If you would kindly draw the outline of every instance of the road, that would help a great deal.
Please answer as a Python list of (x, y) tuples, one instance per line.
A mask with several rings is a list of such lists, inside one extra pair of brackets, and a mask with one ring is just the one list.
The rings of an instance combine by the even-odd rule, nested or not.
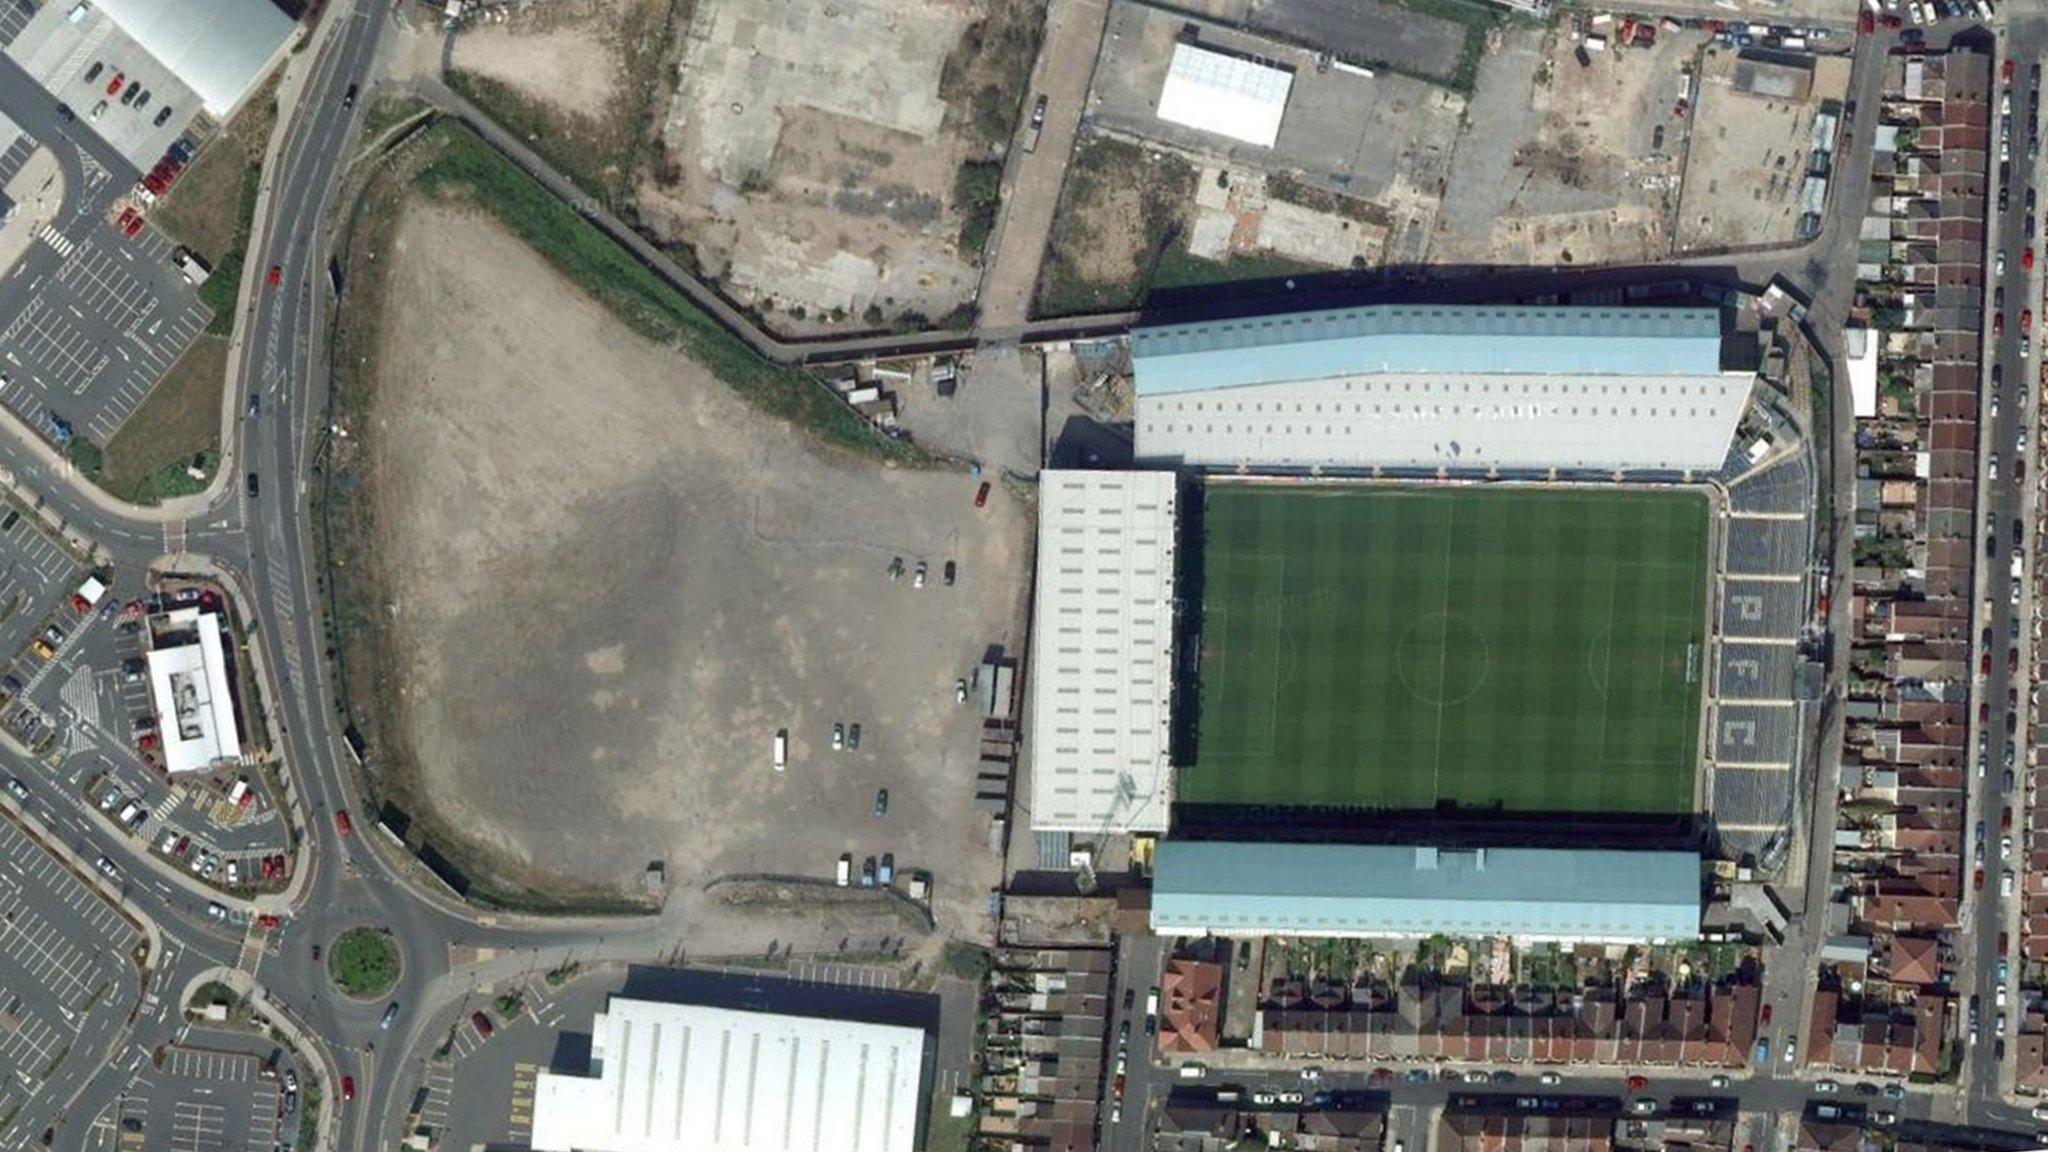
[(2003, 876), (2022, 862), (2008, 847), (2014, 834), (2001, 826), (2007, 809), (2023, 824), (2021, 775), (2026, 769), (2025, 671), (2031, 658), (2029, 615), (2037, 574), (2024, 558), (2033, 554), (2033, 444), (2021, 446), (2020, 437), (2033, 435), (2034, 375), (2022, 313), (2041, 311), (2041, 267), (2023, 268), (2036, 228), (2034, 198), (2038, 166), (2027, 157), (2028, 124), (2041, 125), (2038, 88), (2030, 96), (2030, 76), (2048, 51), (2048, 20), (2037, 16), (2014, 22), (2000, 48), (2016, 65), (2015, 83), (2009, 88), (2013, 124), (2012, 161), (2003, 185), (2008, 205), (2000, 212), (1994, 199), (1987, 252), (1992, 254), (1990, 314), (1996, 318), (1988, 344), (1989, 372), (1980, 441), (1979, 603), (1973, 619), (1973, 651), (1988, 673), (1977, 682), (1983, 709), (1970, 789), (1971, 875), (1982, 866), (1984, 886), (1966, 895), (1964, 931), (1971, 960), (1960, 980), (1966, 1011), (1981, 1002), (1980, 1018), (1962, 1025), (1964, 1035), (1982, 1034), (1979, 1043), (1967, 1046), (1962, 1085), (1988, 1109), (2008, 1082), (2009, 1065), (1997, 1061), (2018, 1023), (2018, 996), (2011, 996), (2004, 1012), (1998, 1011), (1999, 968), (2010, 964), (1997, 949), (1999, 935), (2016, 930), (2017, 900), (2003, 893)]

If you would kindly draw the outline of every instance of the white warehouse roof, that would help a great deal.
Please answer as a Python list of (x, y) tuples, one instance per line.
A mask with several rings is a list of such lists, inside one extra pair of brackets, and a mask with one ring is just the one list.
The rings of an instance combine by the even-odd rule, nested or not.
[(220, 763), (238, 761), (242, 753), (227, 672), (219, 616), (188, 607), (164, 614), (151, 622), (153, 636), (158, 629), (191, 633), (186, 642), (151, 648), (146, 659), (152, 698), (167, 772), (174, 773), (210, 770)]
[(1391, 305), (1140, 329), (1131, 336), (1137, 395), (1137, 455), (1141, 463), (1211, 467), (1713, 470), (1723, 464), (1753, 384), (1753, 374), (1720, 370), (1720, 314), (1714, 309), (1543, 307), (1492, 305)]
[(126, 35), (159, 60), (199, 97), (208, 114), (223, 118), (243, 100), (268, 71), (295, 32), (297, 24), (271, 0), (92, 0)]
[(1173, 473), (1047, 470), (1041, 475), (1031, 707), (1032, 828), (1050, 832), (1163, 831), (1169, 824), (1172, 778), (1168, 758), (1171, 712), (1176, 491)]
[(1187, 43), (1176, 43), (1156, 112), (1161, 120), (1269, 148), (1276, 142), (1293, 78), (1291, 71)]
[(911, 1152), (917, 1127), (925, 1035), (915, 1028), (812, 1018), (614, 997), (592, 1025), (591, 1077), (540, 1072), (535, 1088), (530, 1146), (540, 1152)]

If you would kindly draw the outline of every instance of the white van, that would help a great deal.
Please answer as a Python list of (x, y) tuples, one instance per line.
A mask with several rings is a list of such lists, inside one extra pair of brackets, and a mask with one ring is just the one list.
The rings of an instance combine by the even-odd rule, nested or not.
[(787, 729), (779, 729), (773, 739), (773, 769), (779, 772), (785, 770), (787, 759), (787, 744), (788, 740)]
[(1181, 1065), (1178, 1073), (1180, 1078), (1190, 1080), (1203, 1078), (1207, 1071), (1206, 1065), (1199, 1062), (1190, 1062)]
[(852, 873), (852, 858), (849, 852), (840, 857), (837, 864), (836, 883), (838, 887), (846, 887), (850, 885)]

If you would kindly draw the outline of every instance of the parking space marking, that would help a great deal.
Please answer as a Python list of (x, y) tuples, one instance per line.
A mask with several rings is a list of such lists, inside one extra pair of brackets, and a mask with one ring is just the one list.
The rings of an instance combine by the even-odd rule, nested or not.
[(419, 1123), (438, 1130), (446, 1127), (451, 1107), (454, 1078), (452, 1071), (445, 1065), (431, 1065), (423, 1081), (427, 1094), (419, 1115)]
[(527, 1062), (515, 1063), (513, 1077), (513, 1090), (507, 1116), (508, 1135), (513, 1143), (523, 1145), (530, 1143), (535, 1082), (538, 1066)]

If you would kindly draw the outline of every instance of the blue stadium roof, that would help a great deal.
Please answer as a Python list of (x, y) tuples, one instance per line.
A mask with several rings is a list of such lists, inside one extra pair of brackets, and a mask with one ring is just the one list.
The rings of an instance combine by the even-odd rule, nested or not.
[(1355, 308), (1140, 328), (1131, 337), (1137, 391), (1142, 395), (1365, 374), (1497, 374), (1567, 376), (1714, 376), (1720, 373), (1721, 322), (1717, 309), (1421, 304)]
[(1154, 930), (1163, 935), (1267, 935), (1403, 937), (1496, 935), (1575, 941), (1693, 940), (1699, 931), (1701, 859), (1695, 852), (1501, 848), (1461, 851), (1399, 845), (1288, 844), (1168, 840), (1157, 848), (1151, 917)]

